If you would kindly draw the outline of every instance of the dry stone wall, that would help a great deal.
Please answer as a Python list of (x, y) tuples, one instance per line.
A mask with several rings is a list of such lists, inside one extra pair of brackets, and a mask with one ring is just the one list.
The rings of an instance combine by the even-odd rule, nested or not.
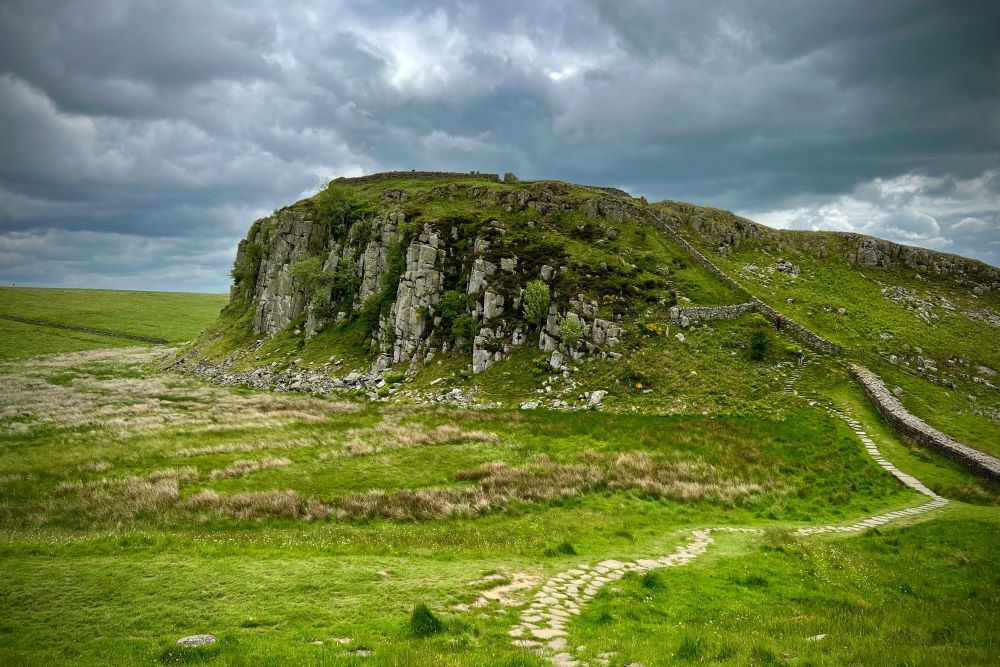
[(755, 308), (755, 304), (751, 302), (741, 304), (717, 306), (671, 307), (670, 312), (671, 321), (682, 322), (686, 319), (692, 321), (718, 319), (726, 320), (734, 319)]
[(479, 179), (496, 182), (500, 181), (499, 175), (494, 173), (466, 172), (407, 171), (391, 171), (378, 173), (357, 177), (341, 177), (334, 179), (332, 183), (340, 185), (360, 185), (400, 179), (436, 180), (441, 179)]
[(863, 366), (851, 364), (850, 368), (853, 375), (858, 379), (866, 393), (879, 412), (896, 430), (919, 443), (957, 461), (971, 470), (995, 482), (1000, 482), (1000, 460), (961, 443), (932, 427), (922, 420), (908, 412), (902, 404), (885, 386), (881, 378)]
[[(780, 316), (782, 320), (782, 328), (802, 342), (812, 347), (830, 354), (839, 354), (841, 350), (839, 345), (816, 334), (805, 327), (781, 314), (758, 298), (750, 295), (750, 301), (753, 305), (753, 309), (769, 318), (773, 321)], [(746, 293), (745, 288), (730, 277), (702, 253), (695, 248), (672, 227), (655, 214), (651, 214), (649, 218), (653, 225), (665, 233), (688, 253), (696, 261), (727, 285), (741, 293)]]

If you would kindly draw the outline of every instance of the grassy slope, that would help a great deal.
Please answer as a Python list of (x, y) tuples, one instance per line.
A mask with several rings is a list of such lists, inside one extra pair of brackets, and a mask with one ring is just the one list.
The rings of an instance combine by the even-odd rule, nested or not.
[[(891, 269), (859, 267), (842, 259), (847, 248), (839, 235), (804, 232), (781, 232), (784, 248), (767, 241), (742, 243), (727, 257), (720, 256), (708, 242), (685, 225), (678, 230), (747, 289), (788, 316), (845, 347), (847, 358), (861, 361), (881, 375), (890, 387), (900, 386), (905, 390), (901, 400), (907, 408), (934, 426), (971, 445), (1000, 456), (1000, 427), (996, 420), (1000, 412), (1000, 391), (972, 381), (980, 364), (1000, 371), (1000, 338), (995, 327), (966, 315), (964, 311), (990, 311), (1000, 314), (1000, 294), (992, 292), (976, 297), (968, 285), (958, 286), (951, 280), (930, 275), (918, 277), (915, 271), (901, 266)], [(936, 306), (931, 309), (938, 317), (929, 324), (918, 317), (915, 310), (882, 296), (883, 287), (903, 287)], [(796, 263), (802, 271), (797, 278), (778, 273), (747, 272), (746, 265), (754, 264), (761, 268), (771, 267), (780, 257)], [(940, 373), (929, 373), (919, 367), (917, 356), (933, 360)], [(941, 298), (954, 305), (955, 311), (940, 306)], [(890, 355), (897, 355), (897, 365), (889, 363)], [(827, 257), (818, 257), (819, 249), (825, 249)], [(846, 315), (839, 315), (838, 308), (846, 309)], [(886, 340), (881, 333), (893, 335)]]
[(108, 347), (115, 347), (138, 344), (138, 341), (134, 341), (73, 331), (38, 326), (9, 321), (0, 320), (0, 359), (6, 359), (62, 352), (69, 352)]
[[(618, 652), (622, 659), (648, 664), (797, 665), (838, 665), (853, 664), (988, 665), (1000, 654), (1000, 644), (994, 631), (1000, 595), (992, 558), (1000, 543), (998, 513), (960, 507), (935, 520), (895, 530), (871, 531), (862, 537), (804, 540), (774, 534), (762, 543), (746, 546), (729, 536), (713, 557), (702, 559), (689, 568), (624, 579), (619, 596), (603, 592), (572, 627), (580, 643)], [(819, 642), (807, 638), (825, 635)]]
[(49, 288), (16, 288), (0, 287), (0, 313), (61, 323), (97, 328), (126, 333), (163, 338), (171, 342), (181, 342), (193, 338), (215, 319), (227, 300), (227, 295), (214, 294)]
[[(485, 613), (455, 611), (452, 606), (475, 599), (474, 581), (493, 572), (521, 572), (542, 578), (582, 562), (663, 554), (674, 548), (682, 528), (709, 525), (789, 526), (841, 520), (922, 502), (873, 465), (845, 425), (800, 401), (784, 405), (783, 418), (756, 417), (464, 412), (371, 406), (317, 420), (249, 408), (248, 402), (285, 398), (207, 388), (186, 377), (143, 378), (136, 361), (81, 358), (80, 362), (3, 367), (11, 377), (41, 378), (62, 395), (58, 406), (34, 408), (62, 421), (47, 424), (10, 418), (0, 446), (2, 537), (0, 548), (0, 658), (7, 664), (121, 664), (173, 659), (172, 641), (185, 634), (213, 632), (221, 643), (201, 657), (225, 664), (357, 664), (344, 650), (364, 647), (376, 650), (366, 665), (542, 665), (541, 661), (508, 644), (516, 611), (490, 606)], [(874, 435), (905, 470), (918, 455), (919, 474), (950, 491), (972, 484), (965, 496), (981, 508), (920, 533), (899, 532), (899, 551), (868, 549), (872, 538), (802, 541), (780, 552), (764, 551), (755, 543), (723, 543), (702, 564), (665, 574), (652, 587), (630, 580), (617, 600), (604, 597), (573, 627), (572, 641), (660, 665), (690, 635), (706, 656), (725, 650), (734, 665), (800, 651), (801, 634), (833, 631), (837, 641), (808, 652), (809, 659), (829, 662), (884, 658), (902, 626), (913, 627), (913, 651), (951, 641), (969, 664), (986, 664), (997, 652), (987, 638), (995, 618), (997, 582), (982, 571), (992, 544), (976, 531), (996, 523), (996, 493), (935, 456), (907, 450), (887, 429)], [(324, 499), (369, 488), (414, 489), (454, 485), (453, 471), (491, 459), (517, 464), (541, 453), (569, 463), (589, 453), (633, 451), (712, 463), (720, 477), (776, 477), (782, 487), (746, 502), (658, 500), (642, 493), (601, 490), (558, 501), (520, 504), (484, 515), (416, 523), (225, 519), (163, 506), (110, 517), (73, 504), (72, 482), (147, 475), (167, 467), (193, 466), (200, 478), (180, 490), (185, 498), (206, 487), (223, 493), (290, 488)], [(323, 459), (357, 438), (378, 443), (376, 425), (388, 422), (419, 430), (445, 424), (498, 433), (498, 442), (434, 445)], [(133, 418), (132, 427), (76, 425), (75, 395), (88, 396), (103, 392), (106, 405)], [(846, 377), (815, 363), (802, 379), (802, 392), (825, 392), (838, 401), (860, 401)], [(210, 480), (208, 474), (238, 459), (258, 459), (266, 455), (286, 456), (292, 464), (231, 480)], [(446, 633), (430, 639), (413, 639), (406, 626), (409, 610), (422, 599), (446, 621)], [(898, 592), (899, 571), (918, 561), (923, 576), (912, 601)], [(191, 453), (191, 449), (244, 444), (264, 447), (250, 452)], [(973, 618), (957, 604), (975, 590), (981, 603)], [(918, 600), (931, 601), (943, 610), (932, 621)], [(961, 551), (971, 562), (956, 569), (951, 551)], [(111, 495), (104, 506), (121, 509), (123, 498)], [(769, 612), (747, 617), (750, 601)], [(573, 545), (577, 555), (559, 553), (563, 541)], [(863, 609), (862, 621), (850, 620), (846, 611)], [(858, 588), (877, 597), (863, 606)], [(917, 541), (939, 545), (918, 554)], [(166, 424), (144, 415), (174, 415)]]

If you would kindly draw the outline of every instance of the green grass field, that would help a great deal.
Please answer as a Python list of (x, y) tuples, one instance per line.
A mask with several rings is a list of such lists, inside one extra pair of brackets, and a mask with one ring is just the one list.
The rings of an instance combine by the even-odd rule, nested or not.
[[(1, 287), (0, 292), (0, 314), (165, 339), (171, 342), (182, 342), (193, 338), (213, 322), (228, 299), (228, 295), (83, 289)], [(0, 358), (134, 344), (136, 342), (83, 333), (35, 326), (25, 330), (21, 324), (9, 322), (0, 322), (6, 335), (0, 337)]]
[[(949, 664), (954, 655), (970, 666), (996, 663), (999, 582), (992, 573), (1000, 492), (947, 461), (901, 442), (879, 421), (844, 372), (817, 359), (798, 382), (803, 401), (781, 392), (781, 382), (732, 384), (734, 409), (669, 415), (522, 411), (466, 412), (450, 408), (386, 405), (212, 387), (186, 376), (154, 371), (163, 349), (131, 347), (1, 362), (4, 383), (0, 419), (0, 660), (5, 664), (209, 664), (544, 665), (546, 659), (512, 645), (508, 632), (542, 580), (579, 564), (668, 554), (691, 528), (726, 525), (769, 529), (764, 535), (725, 536), (692, 565), (623, 580), (617, 590), (604, 589), (568, 627), (569, 639), (592, 664), (610, 652), (609, 664)], [(872, 463), (848, 427), (808, 401), (831, 400), (856, 415), (892, 460), (957, 502), (912, 522), (859, 536), (788, 538), (787, 528), (847, 521), (923, 502)], [(409, 613), (422, 601), (443, 624), (429, 637), (414, 636)], [(206, 649), (182, 649), (173, 643), (181, 636), (208, 632), (220, 640)], [(499, 601), (477, 602), (482, 592), (522, 581)], [(677, 374), (690, 374), (692, 361), (673, 351)], [(784, 362), (770, 360), (760, 372), (778, 377)]]
[[(683, 342), (662, 333), (625, 336), (621, 362), (582, 359), (568, 379), (546, 367), (537, 351), (525, 347), (473, 379), (458, 355), (445, 355), (398, 386), (413, 395), (436, 390), (438, 377), (506, 407), (484, 411), (217, 387), (183, 374), (157, 370), (178, 348), (1, 321), (0, 381), (0, 663), (13, 665), (268, 664), (541, 666), (562, 649), (592, 665), (673, 665), (997, 664), (1000, 590), (992, 556), (1000, 545), (1000, 488), (971, 476), (962, 467), (901, 439), (881, 420), (838, 360), (811, 356), (791, 395), (785, 388), (792, 369), (783, 337), (763, 360), (751, 361), (744, 350), (753, 319), (746, 317), (687, 328)], [(123, 292), (2, 290), (0, 312), (182, 340), (191, 338), (214, 318), (223, 297)], [(511, 633), (546, 580), (584, 564), (659, 558), (687, 543), (691, 531), (708, 527), (753, 529), (751, 533), (715, 533), (715, 543), (689, 564), (626, 577), (603, 589), (566, 623), (565, 647), (514, 646)], [(920, 506), (927, 500), (876, 465), (849, 427), (824, 409), (829, 403), (854, 416), (889, 460), (953, 502), (948, 506), (861, 533), (793, 537), (799, 527), (852, 524), (873, 515)], [(367, 363), (350, 331), (330, 329), (309, 347), (287, 330), (259, 349), (253, 362), (318, 368), (334, 352), (350, 366)], [(603, 411), (566, 412), (516, 409), (525, 395), (573, 396), (597, 388), (608, 389)], [(686, 292), (708, 302), (729, 297), (692, 270)], [(180, 648), (178, 637), (212, 633), (219, 642), (203, 648)], [(921, 384), (909, 383), (903, 398), (921, 409)], [(995, 433), (985, 421), (962, 435), (973, 441)], [(423, 603), (433, 616), (417, 624), (411, 614)]]

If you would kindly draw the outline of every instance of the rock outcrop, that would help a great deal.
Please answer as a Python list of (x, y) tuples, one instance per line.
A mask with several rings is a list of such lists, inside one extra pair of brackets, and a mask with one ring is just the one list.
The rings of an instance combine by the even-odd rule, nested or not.
[[(537, 331), (539, 348), (546, 351), (560, 349), (569, 359), (591, 354), (603, 356), (622, 339), (622, 326), (598, 316), (598, 304), (591, 296), (562, 294), (557, 287), (565, 269), (555, 269), (559, 256), (543, 256), (507, 243), (504, 222), (492, 218), (482, 223), (420, 217), (409, 221), (406, 211), (414, 192), (387, 182), (404, 179), (420, 181), (451, 179), (451, 183), (422, 185), (421, 203), (470, 199), (468, 210), (497, 209), (521, 216), (533, 216), (528, 229), (549, 216), (569, 211), (589, 221), (580, 234), (602, 234), (613, 239), (617, 233), (608, 223), (641, 216), (641, 205), (619, 191), (588, 187), (589, 197), (579, 198), (580, 188), (551, 180), (524, 184), (511, 177), (501, 183), (496, 175), (425, 172), (394, 172), (351, 179), (336, 179), (331, 186), (346, 188), (386, 182), (384, 190), (366, 191), (367, 201), (362, 211), (331, 220), (316, 198), (297, 203), (255, 222), (237, 251), (231, 299), (253, 308), (252, 333), (268, 338), (290, 328), (310, 339), (330, 323), (343, 323), (362, 317), (371, 330), (367, 343), (373, 354), (373, 370), (381, 371), (401, 363), (413, 368), (461, 344), (469, 351), (471, 372), (479, 373), (529, 341), (529, 330), (521, 311), (521, 294), (528, 281), (541, 276), (555, 291), (551, 314)], [(583, 325), (582, 339), (566, 346), (559, 335), (560, 322), (567, 317), (578, 317)], [(441, 299), (449, 289), (465, 296), (465, 313), (441, 314)]]

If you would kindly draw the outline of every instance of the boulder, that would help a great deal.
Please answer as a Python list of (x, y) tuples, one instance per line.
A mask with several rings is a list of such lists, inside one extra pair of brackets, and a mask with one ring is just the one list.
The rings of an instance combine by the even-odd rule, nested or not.
[(210, 634), (200, 634), (198, 635), (187, 636), (179, 639), (175, 642), (179, 645), (187, 647), (195, 647), (213, 644), (217, 642), (217, 638)]

